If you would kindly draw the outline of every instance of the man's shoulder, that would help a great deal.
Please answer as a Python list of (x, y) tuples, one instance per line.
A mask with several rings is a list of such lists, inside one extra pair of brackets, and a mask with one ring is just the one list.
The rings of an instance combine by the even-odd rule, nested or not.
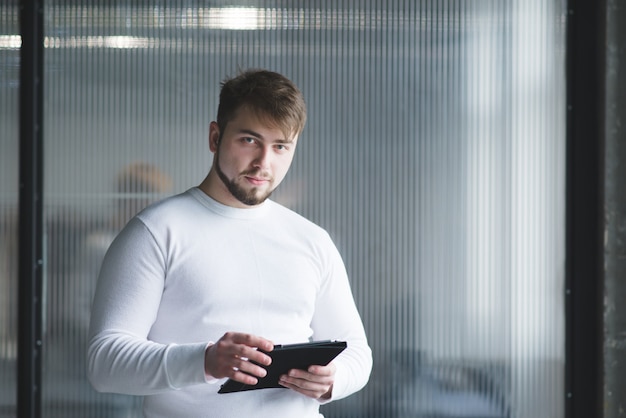
[(198, 206), (197, 202), (193, 197), (189, 189), (187, 191), (159, 200), (151, 204), (138, 213), (137, 217), (145, 223), (157, 220), (161, 222), (164, 220), (169, 220), (181, 218), (189, 216), (199, 209), (196, 207)]
[(300, 229), (303, 229), (309, 233), (324, 236), (328, 235), (327, 231), (324, 228), (308, 218), (292, 209), (274, 201), (271, 201), (272, 209), (275, 213), (275, 219), (279, 219), (281, 223), (287, 224), (291, 227), (296, 227)]

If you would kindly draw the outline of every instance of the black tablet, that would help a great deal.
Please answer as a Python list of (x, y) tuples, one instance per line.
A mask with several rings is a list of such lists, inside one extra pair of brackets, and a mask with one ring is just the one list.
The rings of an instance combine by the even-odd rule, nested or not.
[(343, 341), (315, 341), (306, 343), (283, 345), (275, 345), (273, 351), (265, 353), (271, 357), (272, 361), (271, 365), (266, 367), (267, 375), (262, 378), (258, 378), (257, 384), (253, 385), (249, 385), (229, 379), (223, 384), (218, 392), (222, 394), (243, 391), (268, 388), (286, 388), (278, 383), (279, 377), (285, 374), (292, 369), (300, 369), (305, 370), (312, 365), (318, 365), (325, 366), (347, 347), (347, 343)]

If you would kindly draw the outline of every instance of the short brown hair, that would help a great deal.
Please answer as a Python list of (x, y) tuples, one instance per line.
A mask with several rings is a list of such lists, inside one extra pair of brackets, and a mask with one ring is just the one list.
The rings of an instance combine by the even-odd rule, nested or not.
[(221, 84), (220, 99), (217, 117), (217, 123), (222, 135), (228, 122), (235, 118), (237, 111), (242, 107), (247, 107), (263, 119), (267, 119), (278, 127), (288, 139), (301, 133), (306, 122), (306, 107), (303, 96), (295, 84), (283, 75), (271, 71), (256, 69), (251, 69), (242, 72), (235, 77), (224, 80)]

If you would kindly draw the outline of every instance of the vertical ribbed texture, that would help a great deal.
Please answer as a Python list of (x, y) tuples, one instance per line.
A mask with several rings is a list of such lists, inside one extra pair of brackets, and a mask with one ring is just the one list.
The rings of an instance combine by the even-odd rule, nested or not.
[[(308, 105), (309, 121), (300, 139), (292, 170), (273, 198), (328, 229), (342, 253), (374, 353), (375, 368), (368, 387), (351, 398), (322, 407), (327, 416), (380, 418), (406, 416), (563, 417), (564, 365), (564, 159), (565, 155), (564, 4), (561, 0), (459, 1), (368, 0), (288, 2), (250, 1), (245, 8), (191, 2), (113, 3), (100, 0), (81, 4), (46, 3), (45, 137), (46, 149), (46, 339), (44, 381), (44, 415), (92, 417), (139, 408), (135, 399), (93, 393), (84, 378), (84, 346), (91, 298), (101, 258), (114, 235), (134, 213), (149, 202), (199, 184), (212, 164), (207, 139), (209, 122), (215, 118), (220, 81), (244, 68), (263, 67), (285, 73), (301, 87)], [(8, 47), (17, 31), (17, 7), (0, 5), (0, 334), (0, 387), (11, 387), (14, 380), (15, 298), (15, 222), (17, 199), (17, 49)]]
[(18, 200), (19, 182), (18, 178), (19, 146), (19, 72), (20, 52), (18, 6), (16, 2), (0, 2), (0, 9), (0, 416), (7, 405), (11, 411), (15, 411), (17, 395), (17, 346), (18, 332), (17, 328), (18, 296)]

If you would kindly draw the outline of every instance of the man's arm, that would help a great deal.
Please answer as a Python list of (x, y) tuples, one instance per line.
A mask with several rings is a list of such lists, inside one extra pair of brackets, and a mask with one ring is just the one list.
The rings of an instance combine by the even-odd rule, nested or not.
[[(309, 375), (301, 376), (301, 372), (293, 371), (296, 376), (309, 380), (320, 379), (326, 383), (326, 375), (332, 373), (332, 382), (330, 389), (318, 398), (322, 402), (343, 398), (363, 388), (368, 381), (372, 366), (372, 357), (371, 350), (368, 344), (362, 321), (354, 301), (344, 264), (338, 251), (328, 236), (328, 241), (324, 258), (324, 280), (318, 295), (312, 325), (315, 340), (341, 340), (347, 342), (347, 348), (328, 365), (335, 369), (333, 374), (329, 369), (319, 366), (309, 369)], [(306, 385), (306, 382), (300, 382), (299, 385)]]
[(163, 252), (143, 223), (135, 218), (128, 224), (111, 245), (105, 257), (98, 281), (91, 315), (88, 354), (88, 376), (94, 388), (100, 391), (139, 395), (153, 394), (194, 384), (206, 382), (203, 365), (206, 343), (180, 344), (161, 344), (146, 339), (157, 314), (164, 286), (166, 267)]

